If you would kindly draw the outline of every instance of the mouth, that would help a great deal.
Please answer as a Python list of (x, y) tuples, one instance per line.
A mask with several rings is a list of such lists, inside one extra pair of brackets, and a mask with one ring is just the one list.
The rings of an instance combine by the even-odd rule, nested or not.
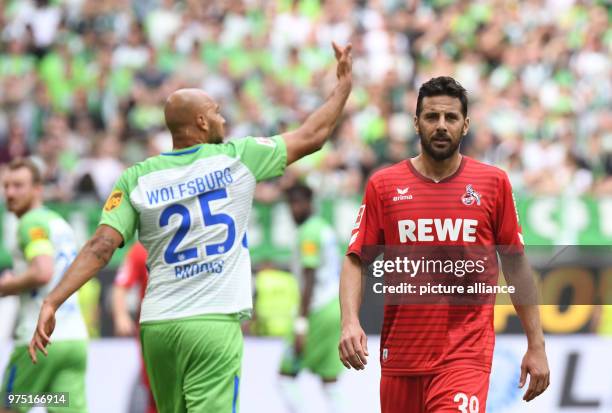
[(434, 138), (431, 140), (431, 144), (434, 146), (443, 147), (447, 146), (451, 144), (451, 140), (447, 138)]

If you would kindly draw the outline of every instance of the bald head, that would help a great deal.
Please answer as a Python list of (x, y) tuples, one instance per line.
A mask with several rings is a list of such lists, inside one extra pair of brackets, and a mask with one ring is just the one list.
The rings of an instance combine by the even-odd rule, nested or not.
[(165, 116), (165, 122), (173, 137), (175, 149), (179, 145), (183, 147), (201, 143), (218, 143), (223, 141), (223, 125), (225, 121), (218, 112), (219, 106), (213, 99), (202, 90), (193, 88), (187, 89), (180, 89), (172, 93), (167, 99), (164, 110)]

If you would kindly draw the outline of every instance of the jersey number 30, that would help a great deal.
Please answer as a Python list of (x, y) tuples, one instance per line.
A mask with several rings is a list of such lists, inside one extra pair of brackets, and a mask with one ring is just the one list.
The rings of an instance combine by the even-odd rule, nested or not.
[[(170, 218), (174, 215), (179, 215), (181, 218), (181, 223), (166, 249), (164, 253), (164, 258), (167, 264), (174, 264), (183, 261), (193, 259), (198, 257), (198, 248), (189, 248), (179, 251), (176, 250), (191, 228), (191, 217), (190, 210), (185, 206), (181, 204), (173, 204), (164, 209), (161, 214), (159, 223), (160, 227), (164, 227), (168, 225)], [(199, 203), (205, 226), (220, 225), (225, 225), (227, 228), (227, 236), (224, 242), (213, 244), (205, 245), (206, 256), (221, 254), (231, 249), (235, 240), (236, 232), (234, 220), (227, 214), (224, 213), (212, 214), (209, 203), (213, 201), (227, 198), (227, 193), (225, 188), (215, 190), (198, 195)]]

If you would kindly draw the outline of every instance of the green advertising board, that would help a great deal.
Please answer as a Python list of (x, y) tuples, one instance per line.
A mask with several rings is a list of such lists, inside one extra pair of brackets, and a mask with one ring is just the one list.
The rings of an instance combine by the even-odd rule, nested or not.
[[(528, 245), (612, 245), (612, 198), (603, 198), (523, 197), (517, 199), (517, 207), (525, 241)], [(254, 262), (271, 261), (281, 264), (289, 261), (295, 237), (295, 227), (286, 203), (262, 204), (255, 203), (251, 217), (247, 237), (252, 256)], [(360, 198), (334, 198), (318, 200), (318, 210), (336, 229), (339, 239), (347, 243), (359, 206)], [(78, 241), (82, 245), (95, 230), (99, 218), (101, 206), (96, 204), (48, 204), (66, 218), (76, 232)], [(0, 205), (0, 230), (2, 234), (0, 249), (0, 266), (5, 268), (11, 265), (10, 250), (15, 246), (16, 219)], [(117, 266), (121, 261), (127, 248), (115, 252), (111, 266)]]

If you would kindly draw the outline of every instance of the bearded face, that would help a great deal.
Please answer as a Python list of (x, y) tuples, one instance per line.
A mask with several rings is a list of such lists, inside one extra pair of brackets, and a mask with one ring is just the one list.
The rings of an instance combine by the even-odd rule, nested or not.
[(415, 117), (415, 127), (419, 135), (423, 151), (430, 157), (438, 162), (449, 158), (457, 152), (462, 139), (467, 132), (469, 124), (469, 118), (465, 118), (462, 113), (461, 102), (458, 98), (442, 95), (442, 96), (423, 97), (422, 108), (419, 118)]

